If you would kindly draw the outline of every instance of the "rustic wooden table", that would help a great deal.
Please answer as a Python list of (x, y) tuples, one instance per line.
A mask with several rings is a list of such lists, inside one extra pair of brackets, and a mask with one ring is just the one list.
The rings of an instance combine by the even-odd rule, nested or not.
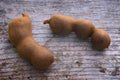
[[(120, 0), (0, 0), (0, 80), (120, 80)], [(32, 20), (33, 30), (33, 35), (36, 40), (42, 45), (48, 48), (52, 51), (53, 51), (55, 58), (55, 62), (50, 66), (48, 70), (44, 71), (41, 71), (35, 70), (31, 64), (26, 61), (22, 60), (17, 54), (15, 47), (9, 42), (8, 37), (8, 24), (10, 20), (21, 15), (24, 11), (25, 12), (29, 14)], [(105, 51), (97, 51), (92, 48), (90, 43), (90, 39), (85, 41), (82, 40), (77, 38), (74, 33), (72, 33), (66, 36), (60, 36), (52, 34), (48, 25), (43, 25), (43, 20), (47, 19), (54, 14), (62, 14), (70, 16), (77, 19), (87, 19), (93, 22), (96, 27), (98, 28), (102, 28), (107, 31), (110, 34), (111, 38), (111, 44), (109, 48), (104, 50)]]

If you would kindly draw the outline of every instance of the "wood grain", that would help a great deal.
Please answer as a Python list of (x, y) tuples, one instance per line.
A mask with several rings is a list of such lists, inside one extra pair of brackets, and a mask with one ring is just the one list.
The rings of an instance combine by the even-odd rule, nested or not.
[[(0, 80), (120, 80), (120, 0), (1, 0), (0, 3)], [(25, 12), (29, 14), (32, 20), (33, 30), (33, 35), (35, 39), (36, 40), (42, 45), (48, 48), (52, 51), (53, 51), (55, 58), (55, 62), (51, 65), (49, 69), (45, 71), (39, 71), (34, 69), (32, 65), (28, 62), (23, 60), (18, 56), (15, 48), (10, 42), (8, 38), (8, 24), (10, 20), (21, 15), (24, 11)], [(55, 14), (62, 14), (70, 16), (77, 19), (87, 19), (92, 21), (97, 28), (102, 28), (108, 32), (110, 34), (111, 38), (111, 44), (109, 48), (104, 50), (105, 51), (98, 51), (94, 50), (91, 46), (90, 39), (85, 41), (82, 40), (77, 38), (74, 33), (72, 33), (66, 36), (61, 36), (53, 34), (50, 30), (49, 25), (45, 25), (43, 24), (43, 20), (50, 18), (50, 16), (54, 15)]]

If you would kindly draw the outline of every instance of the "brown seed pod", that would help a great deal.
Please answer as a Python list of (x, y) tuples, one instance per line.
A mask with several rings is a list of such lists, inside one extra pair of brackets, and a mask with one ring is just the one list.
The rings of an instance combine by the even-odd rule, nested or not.
[(33, 66), (37, 69), (42, 69), (40, 70), (47, 69), (54, 61), (54, 57), (52, 52), (46, 48), (40, 45), (35, 41), (32, 35), (32, 26), (31, 21), (29, 17), (30, 16), (26, 14), (22, 14), (22, 16), (14, 19), (10, 21), (12, 22), (9, 23), (8, 32), (9, 38), (12, 44), (15, 45), (15, 46), (20, 57), (26, 60), (31, 62)]
[(111, 40), (109, 35), (105, 30), (101, 29), (95, 29), (93, 34), (92, 35), (91, 39), (92, 45), (92, 46), (98, 50), (102, 50), (106, 48), (109, 48), (107, 47), (111, 44), (110, 43)]
[(91, 24), (93, 23), (88, 20), (84, 20), (86, 19), (82, 20), (79, 20), (75, 22), (73, 27), (74, 29), (75, 34), (80, 38), (82, 39), (86, 39), (91, 36), (95, 28), (93, 24)]
[(76, 20), (68, 16), (66, 16), (58, 14), (59, 15), (54, 15), (48, 20), (46, 20), (42, 23), (47, 24), (49, 24), (51, 29), (53, 33), (61, 35), (66, 35), (70, 33), (71, 31), (72, 33), (73, 28), (72, 30), (72, 25)]

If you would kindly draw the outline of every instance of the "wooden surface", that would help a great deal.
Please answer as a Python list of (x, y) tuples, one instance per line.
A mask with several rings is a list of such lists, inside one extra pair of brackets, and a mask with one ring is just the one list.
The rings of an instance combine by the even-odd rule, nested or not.
[[(120, 80), (120, 0), (0, 0), (0, 80)], [(53, 51), (55, 57), (55, 61), (48, 70), (44, 71), (39, 71), (34, 69), (32, 65), (26, 61), (22, 60), (17, 54), (15, 47), (9, 42), (8, 37), (8, 24), (10, 20), (21, 15), (24, 11), (25, 12), (29, 14), (32, 20), (33, 30), (33, 35), (35, 39), (36, 40), (42, 45), (48, 48), (52, 51)], [(90, 39), (85, 41), (82, 40), (77, 38), (74, 33), (72, 33), (66, 36), (60, 36), (52, 34), (48, 25), (43, 25), (43, 20), (47, 19), (54, 14), (59, 14), (57, 13), (67, 15), (77, 19), (87, 19), (93, 22), (96, 27), (98, 28), (102, 28), (108, 32), (110, 34), (111, 38), (111, 44), (109, 48), (104, 50), (105, 51), (98, 51), (94, 50), (91, 46)]]

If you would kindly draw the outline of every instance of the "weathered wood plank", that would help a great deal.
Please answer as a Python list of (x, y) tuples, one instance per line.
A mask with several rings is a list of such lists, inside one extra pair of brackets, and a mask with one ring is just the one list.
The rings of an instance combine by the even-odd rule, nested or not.
[[(0, 3), (0, 80), (120, 80), (120, 24), (120, 0), (50, 0), (1, 0)], [(39, 71), (34, 69), (31, 65), (31, 64), (26, 61), (22, 60), (18, 55), (14, 46), (9, 42), (8, 37), (8, 24), (10, 20), (21, 15), (24, 11), (25, 12), (29, 14), (31, 18), (33, 27), (33, 35), (35, 39), (36, 40), (42, 45), (48, 48), (52, 51), (53, 51), (55, 58), (55, 62), (51, 65), (49, 69), (45, 71)], [(74, 33), (72, 33), (66, 36), (61, 36), (53, 34), (50, 30), (49, 25), (45, 25), (44, 26), (43, 21), (49, 18), (54, 14), (62, 14), (70, 16), (77, 19), (88, 19), (92, 21), (97, 28), (102, 28), (108, 32), (110, 34), (111, 38), (111, 44), (109, 48), (104, 50), (105, 51), (98, 51), (94, 50), (91, 46), (90, 39), (85, 41), (78, 39)]]

